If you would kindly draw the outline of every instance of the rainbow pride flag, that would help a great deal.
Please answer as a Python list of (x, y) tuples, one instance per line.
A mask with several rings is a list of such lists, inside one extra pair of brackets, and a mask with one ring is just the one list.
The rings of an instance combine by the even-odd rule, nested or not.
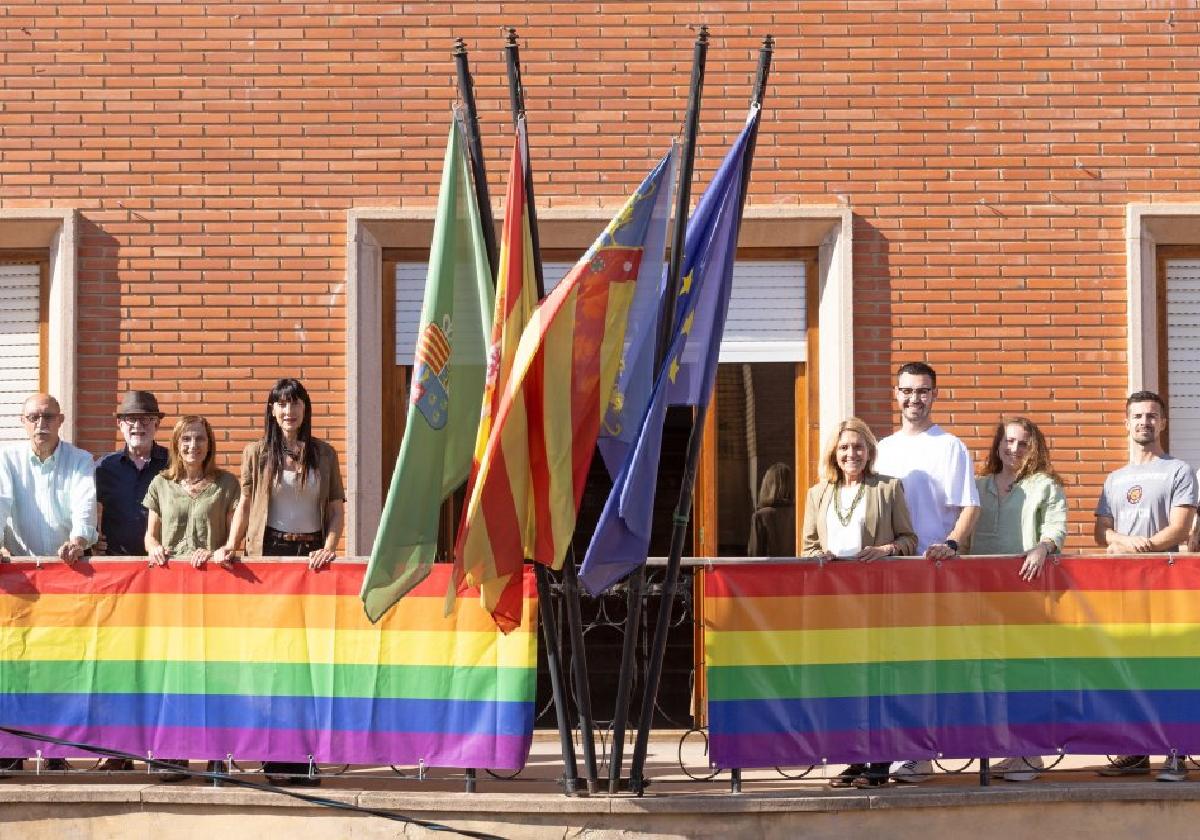
[[(344, 560), (316, 573), (297, 562), (248, 562), (229, 571), (213, 566), (198, 571), (183, 563), (148, 569), (144, 562), (113, 561), (36, 567), (26, 562), (0, 565), (0, 724), (139, 754), (171, 758), (305, 761), (310, 754), (316, 762), (518, 769), (524, 766), (531, 745), (536, 673), (536, 586), (530, 569), (524, 574), (522, 627), (505, 637), (475, 599), (459, 599), (451, 615), (443, 616), (450, 565), (441, 565), (375, 626), (364, 616), (359, 595), (363, 565)], [(0, 734), (0, 756), (78, 754)]]
[(1018, 579), (1019, 558), (962, 558), (940, 564), (917, 559), (870, 563), (777, 563), (718, 567), (704, 571), (704, 630), (711, 760), (720, 769), (925, 758), (1073, 754), (1186, 754), (1200, 752), (1200, 556), (1072, 557), (1050, 565), (1032, 585)]

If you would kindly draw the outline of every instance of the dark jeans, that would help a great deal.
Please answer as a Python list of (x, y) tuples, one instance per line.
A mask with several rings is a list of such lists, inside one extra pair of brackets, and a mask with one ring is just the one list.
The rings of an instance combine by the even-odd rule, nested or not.
[[(308, 540), (286, 540), (279, 537), (281, 533), (267, 526), (264, 535), (263, 556), (282, 556), (297, 557), (306, 556), (311, 552), (320, 548), (323, 543), (323, 535), (319, 532), (312, 534)], [(263, 762), (263, 771), (270, 775), (307, 776), (309, 766), (307, 762)]]

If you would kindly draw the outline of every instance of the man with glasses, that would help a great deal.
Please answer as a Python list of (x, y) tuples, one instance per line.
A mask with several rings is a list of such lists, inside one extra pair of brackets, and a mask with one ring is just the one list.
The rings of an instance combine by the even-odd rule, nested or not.
[(159, 409), (155, 395), (147, 391), (135, 390), (125, 394), (115, 414), (126, 446), (105, 456), (98, 463), (95, 476), (97, 496), (101, 506), (100, 531), (104, 539), (106, 554), (116, 556), (145, 556), (144, 542), (147, 526), (148, 513), (142, 504), (150, 483), (156, 475), (168, 466), (168, 450), (155, 442), (155, 436), (164, 415)]
[[(57, 399), (45, 394), (35, 394), (26, 399), (21, 409), (21, 418), (29, 443), (12, 444), (0, 450), (0, 523), (7, 523), (0, 558), (6, 561), (14, 556), (56, 557), (67, 563), (77, 562), (96, 540), (96, 502), (93, 459), (90, 454), (59, 438), (64, 417)], [(23, 758), (0, 758), (0, 773), (23, 769)], [(47, 767), (52, 770), (68, 769), (64, 758), (48, 759)]]
[[(907, 503), (918, 539), (917, 552), (932, 560), (948, 559), (957, 556), (960, 542), (970, 536), (979, 515), (979, 498), (968, 451), (959, 439), (941, 429), (932, 421), (932, 409), (938, 395), (935, 369), (923, 362), (911, 362), (899, 367), (895, 395), (902, 416), (900, 430), (879, 441), (876, 468), (879, 473), (901, 479)], [(916, 783), (926, 780), (934, 771), (929, 760), (911, 760), (894, 763), (891, 774), (897, 782)]]
[(56, 399), (45, 393), (28, 397), (22, 408), (21, 419), (29, 439), (29, 444), (12, 444), (0, 451), (0, 522), (9, 522), (0, 556), (7, 558), (13, 556), (57, 557), (67, 563), (78, 561), (97, 539), (94, 464), (90, 454), (59, 438), (60, 430), (65, 418)]

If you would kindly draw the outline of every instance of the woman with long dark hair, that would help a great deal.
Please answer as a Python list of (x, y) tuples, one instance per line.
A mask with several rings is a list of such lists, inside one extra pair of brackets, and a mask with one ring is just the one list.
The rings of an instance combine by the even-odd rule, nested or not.
[[(318, 570), (334, 561), (343, 526), (345, 497), (337, 454), (329, 444), (312, 436), (312, 402), (304, 386), (296, 379), (284, 378), (275, 383), (266, 400), (263, 438), (244, 447), (241, 471), (241, 496), (226, 545), (213, 554), (214, 562), (226, 562), (243, 549), (247, 555), (307, 557), (309, 569)], [(263, 768), (271, 782), (314, 787), (320, 780), (308, 774), (307, 763), (265, 762)]]

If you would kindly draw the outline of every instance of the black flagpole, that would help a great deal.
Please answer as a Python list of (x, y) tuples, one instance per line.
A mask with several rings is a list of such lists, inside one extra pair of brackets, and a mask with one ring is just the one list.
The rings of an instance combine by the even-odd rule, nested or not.
[[(469, 69), (465, 44), (462, 38), (456, 38), (453, 53), (456, 66), (459, 95), (462, 102), (462, 108), (458, 115), (459, 123), (466, 139), (468, 160), (471, 167), (473, 183), (492, 280), (494, 287), (498, 265), (498, 250), (496, 240), (494, 220), (487, 181), (472, 79)], [(477, 786), (477, 768), (465, 768), (465, 793), (475, 793)]]
[[(698, 134), (699, 114), (709, 36), (707, 26), (702, 25), (694, 45), (691, 83), (685, 122), (685, 132), (675, 206), (675, 214), (668, 272), (668, 287), (660, 317), (653, 368), (656, 377), (668, 350), (674, 315), (674, 307), (679, 288), (695, 154), (696, 139)], [(644, 563), (630, 575), (627, 593), (627, 613), (614, 716), (609, 771), (609, 793), (617, 793), (620, 788), (623, 755), (636, 655), (636, 639), (641, 619), (646, 573)]]
[[(564, 764), (563, 791), (569, 795), (576, 793), (578, 788), (578, 773), (573, 741), (567, 717), (565, 694), (563, 689), (558, 642), (558, 632), (551, 599), (549, 571), (541, 563), (534, 563), (538, 592), (540, 613), (553, 699), (559, 731)], [(544, 279), (540, 248), (532, 174), (525, 124), (524, 90), (521, 79), (519, 53), (516, 30), (510, 27), (506, 33), (505, 53), (513, 120), (519, 136), (528, 212), (538, 298), (544, 297)], [(593, 753), (589, 789), (594, 788), (595, 770)], [(588, 751), (591, 734), (589, 719), (584, 746)], [(578, 621), (578, 604), (574, 614)]]
[(495, 225), (488, 187), (472, 77), (469, 70), (466, 47), (462, 38), (456, 38), (453, 54), (456, 65), (458, 89), (464, 112), (464, 126), (468, 152), (489, 263), (494, 281), (498, 265), (498, 250)]
[[(641, 797), (645, 790), (644, 766), (665, 651), (675, 592), (677, 587), (684, 543), (690, 518), (696, 472), (701, 450), (708, 403), (697, 411), (689, 439), (684, 474), (676, 509), (661, 603), (650, 656), (639, 725), (631, 767), (630, 788)], [(761, 107), (773, 50), (773, 41), (768, 35), (760, 51), (758, 73), (750, 108)], [(752, 165), (758, 127), (761, 123), (756, 123), (744, 154), (738, 222), (739, 229)]]

